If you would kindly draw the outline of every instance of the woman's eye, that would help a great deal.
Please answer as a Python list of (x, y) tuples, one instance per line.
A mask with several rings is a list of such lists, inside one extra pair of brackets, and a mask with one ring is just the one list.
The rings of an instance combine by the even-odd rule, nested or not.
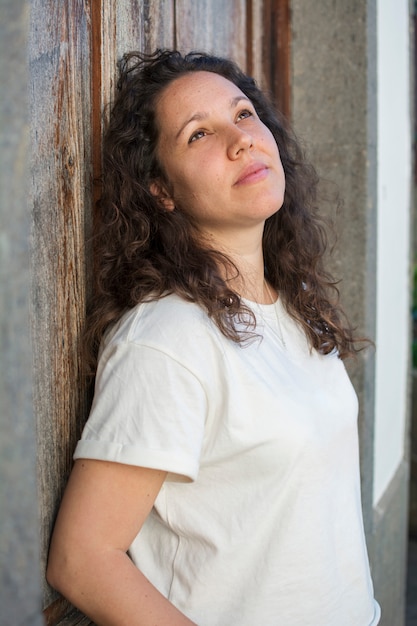
[(199, 130), (195, 132), (194, 132), (189, 139), (188, 143), (191, 143), (201, 138), (206, 135), (205, 131)]
[(237, 117), (237, 121), (253, 116), (253, 112), (247, 109), (244, 109), (239, 113)]

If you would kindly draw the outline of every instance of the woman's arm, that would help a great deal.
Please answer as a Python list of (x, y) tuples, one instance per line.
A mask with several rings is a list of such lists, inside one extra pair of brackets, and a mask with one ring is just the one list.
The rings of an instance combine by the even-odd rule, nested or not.
[(194, 624), (175, 608), (165, 597), (160, 594), (131, 561), (126, 552), (148, 515), (165, 478), (166, 472), (110, 462), (80, 459), (75, 464), (59, 512), (52, 538), (47, 571), (48, 582), (100, 626), (184, 626)]

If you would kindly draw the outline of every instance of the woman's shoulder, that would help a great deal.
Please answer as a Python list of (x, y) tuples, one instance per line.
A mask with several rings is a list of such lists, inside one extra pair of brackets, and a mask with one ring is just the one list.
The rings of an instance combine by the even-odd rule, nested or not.
[(219, 335), (217, 329), (206, 313), (198, 304), (186, 300), (175, 294), (169, 294), (158, 299), (140, 303), (126, 312), (122, 317), (110, 330), (106, 336), (104, 342), (106, 346), (116, 343), (128, 343), (166, 349), (173, 348), (179, 348), (187, 344), (206, 342)]

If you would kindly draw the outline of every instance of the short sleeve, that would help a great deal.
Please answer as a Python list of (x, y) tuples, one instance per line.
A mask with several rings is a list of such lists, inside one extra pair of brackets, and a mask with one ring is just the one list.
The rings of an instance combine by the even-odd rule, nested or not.
[(171, 480), (195, 480), (198, 471), (207, 413), (207, 398), (201, 382), (186, 366), (173, 357), (157, 349), (129, 342), (108, 346), (101, 356), (96, 378), (94, 399), (90, 415), (74, 454), (74, 459), (85, 458), (111, 461), (167, 471)]

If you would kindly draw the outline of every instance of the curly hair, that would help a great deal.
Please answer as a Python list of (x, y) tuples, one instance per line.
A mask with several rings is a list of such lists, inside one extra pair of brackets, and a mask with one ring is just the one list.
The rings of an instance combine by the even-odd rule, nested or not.
[[(141, 302), (157, 299), (169, 293), (175, 293), (203, 307), (224, 335), (235, 342), (244, 342), (256, 328), (255, 316), (223, 277), (222, 266), (237, 269), (226, 256), (203, 245), (196, 226), (183, 211), (167, 211), (149, 189), (153, 180), (166, 180), (157, 155), (158, 129), (155, 111), (160, 94), (172, 81), (190, 72), (204, 71), (219, 74), (236, 85), (251, 101), (260, 119), (272, 133), (277, 144), (285, 175), (286, 189), (282, 208), (266, 220), (263, 237), (265, 276), (279, 293), (288, 312), (303, 328), (312, 347), (325, 354), (337, 349), (341, 358), (357, 353), (353, 332), (339, 304), (339, 293), (334, 280), (324, 269), (323, 258), (328, 246), (325, 224), (317, 209), (317, 173), (308, 162), (287, 122), (251, 77), (246, 76), (232, 60), (196, 52), (184, 55), (174, 50), (158, 50), (151, 55), (135, 52), (127, 53), (120, 61), (117, 91), (103, 143), (103, 169), (94, 248), (95, 253), (96, 285), (87, 322), (86, 344), (90, 362), (94, 363), (101, 338), (108, 327), (119, 319), (126, 310)], [(246, 331), (241, 330), (241, 321), (246, 320)]]

